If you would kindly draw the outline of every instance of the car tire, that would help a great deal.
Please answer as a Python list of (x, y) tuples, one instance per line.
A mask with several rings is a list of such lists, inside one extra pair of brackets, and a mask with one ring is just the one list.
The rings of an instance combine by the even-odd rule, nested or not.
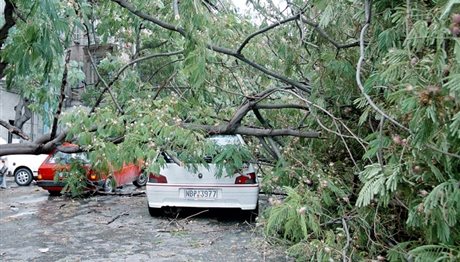
[(61, 191), (52, 190), (48, 190), (50, 196), (60, 196), (61, 195)]
[(256, 208), (253, 210), (242, 210), (242, 220), (247, 222), (249, 223), (254, 223), (259, 214), (259, 205), (257, 204)]
[(141, 173), (133, 183), (136, 187), (142, 187), (146, 185), (148, 180), (148, 177), (146, 172), (142, 171)]
[(14, 172), (15, 181), (19, 186), (29, 186), (33, 179), (33, 175), (30, 169), (23, 167), (18, 169)]
[(163, 215), (163, 212), (161, 208), (153, 208), (149, 206), (148, 207), (149, 213), (151, 217), (158, 217)]
[(104, 192), (110, 193), (113, 192), (116, 186), (115, 183), (115, 179), (114, 181), (113, 177), (107, 177), (104, 183), (103, 190), (104, 188)]

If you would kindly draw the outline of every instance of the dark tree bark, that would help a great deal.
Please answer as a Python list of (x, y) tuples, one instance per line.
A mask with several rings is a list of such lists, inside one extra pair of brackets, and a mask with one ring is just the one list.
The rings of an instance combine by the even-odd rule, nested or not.
[(32, 117), (32, 113), (28, 106), (29, 106), (30, 102), (28, 99), (24, 98), (21, 97), (18, 103), (14, 108), (14, 109), (16, 113), (15, 114), (14, 126), (21, 130), (22, 130), (25, 123)]
[(58, 122), (62, 111), (62, 107), (64, 102), (65, 96), (65, 88), (67, 84), (68, 65), (70, 60), (70, 55), (71, 53), (69, 49), (66, 53), (65, 64), (64, 70), (62, 78), (60, 92), (60, 96), (57, 110), (54, 117), (50, 136), (52, 140), (55, 136), (58, 128)]
[(10, 132), (13, 134), (17, 135), (22, 138), (26, 140), (30, 140), (29, 136), (26, 134), (20, 129), (14, 126), (9, 124), (8, 122), (1, 120), (0, 121), (0, 125), (4, 127)]
[[(13, 3), (9, 0), (5, 0), (5, 4), (4, 15), (5, 23), (0, 30), (0, 48), (2, 47), (4, 43), (8, 36), (9, 30), (10, 29), (16, 24), (16, 21), (13, 15), (14, 13), (14, 7)], [(8, 64), (4, 61), (0, 61), (0, 79), (4, 77), (4, 71), (7, 65)]]

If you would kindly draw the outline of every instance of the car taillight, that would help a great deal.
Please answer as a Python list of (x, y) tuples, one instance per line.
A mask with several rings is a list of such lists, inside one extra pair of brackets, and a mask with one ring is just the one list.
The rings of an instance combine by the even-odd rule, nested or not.
[(154, 174), (151, 173), (149, 176), (149, 182), (152, 183), (167, 183), (167, 179), (166, 177), (162, 175), (158, 175)]
[(243, 174), (239, 176), (235, 179), (235, 184), (255, 184), (256, 182), (256, 177), (255, 173), (246, 173), (248, 174)]

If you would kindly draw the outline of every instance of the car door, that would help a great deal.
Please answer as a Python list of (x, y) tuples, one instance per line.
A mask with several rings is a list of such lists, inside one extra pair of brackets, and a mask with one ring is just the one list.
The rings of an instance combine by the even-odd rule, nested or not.
[(131, 163), (129, 164), (123, 164), (122, 168), (113, 172), (114, 176), (114, 178), (117, 182), (117, 186), (128, 184), (136, 180), (140, 172), (140, 168), (136, 165)]

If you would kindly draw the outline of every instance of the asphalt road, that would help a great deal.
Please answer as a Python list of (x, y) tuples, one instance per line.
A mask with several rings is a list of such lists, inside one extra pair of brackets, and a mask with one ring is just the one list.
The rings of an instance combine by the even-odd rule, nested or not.
[[(8, 189), (0, 189), (0, 261), (285, 261), (289, 260), (281, 248), (267, 244), (259, 227), (255, 223), (249, 224), (238, 219), (234, 210), (225, 211), (188, 209), (178, 212), (171, 212), (168, 216), (152, 218), (149, 214), (145, 195), (131, 196), (95, 196), (82, 199), (74, 199), (67, 197), (50, 197), (47, 192), (36, 186), (19, 187), (8, 177)], [(133, 186), (127, 186), (120, 191), (126, 194), (138, 190)]]

